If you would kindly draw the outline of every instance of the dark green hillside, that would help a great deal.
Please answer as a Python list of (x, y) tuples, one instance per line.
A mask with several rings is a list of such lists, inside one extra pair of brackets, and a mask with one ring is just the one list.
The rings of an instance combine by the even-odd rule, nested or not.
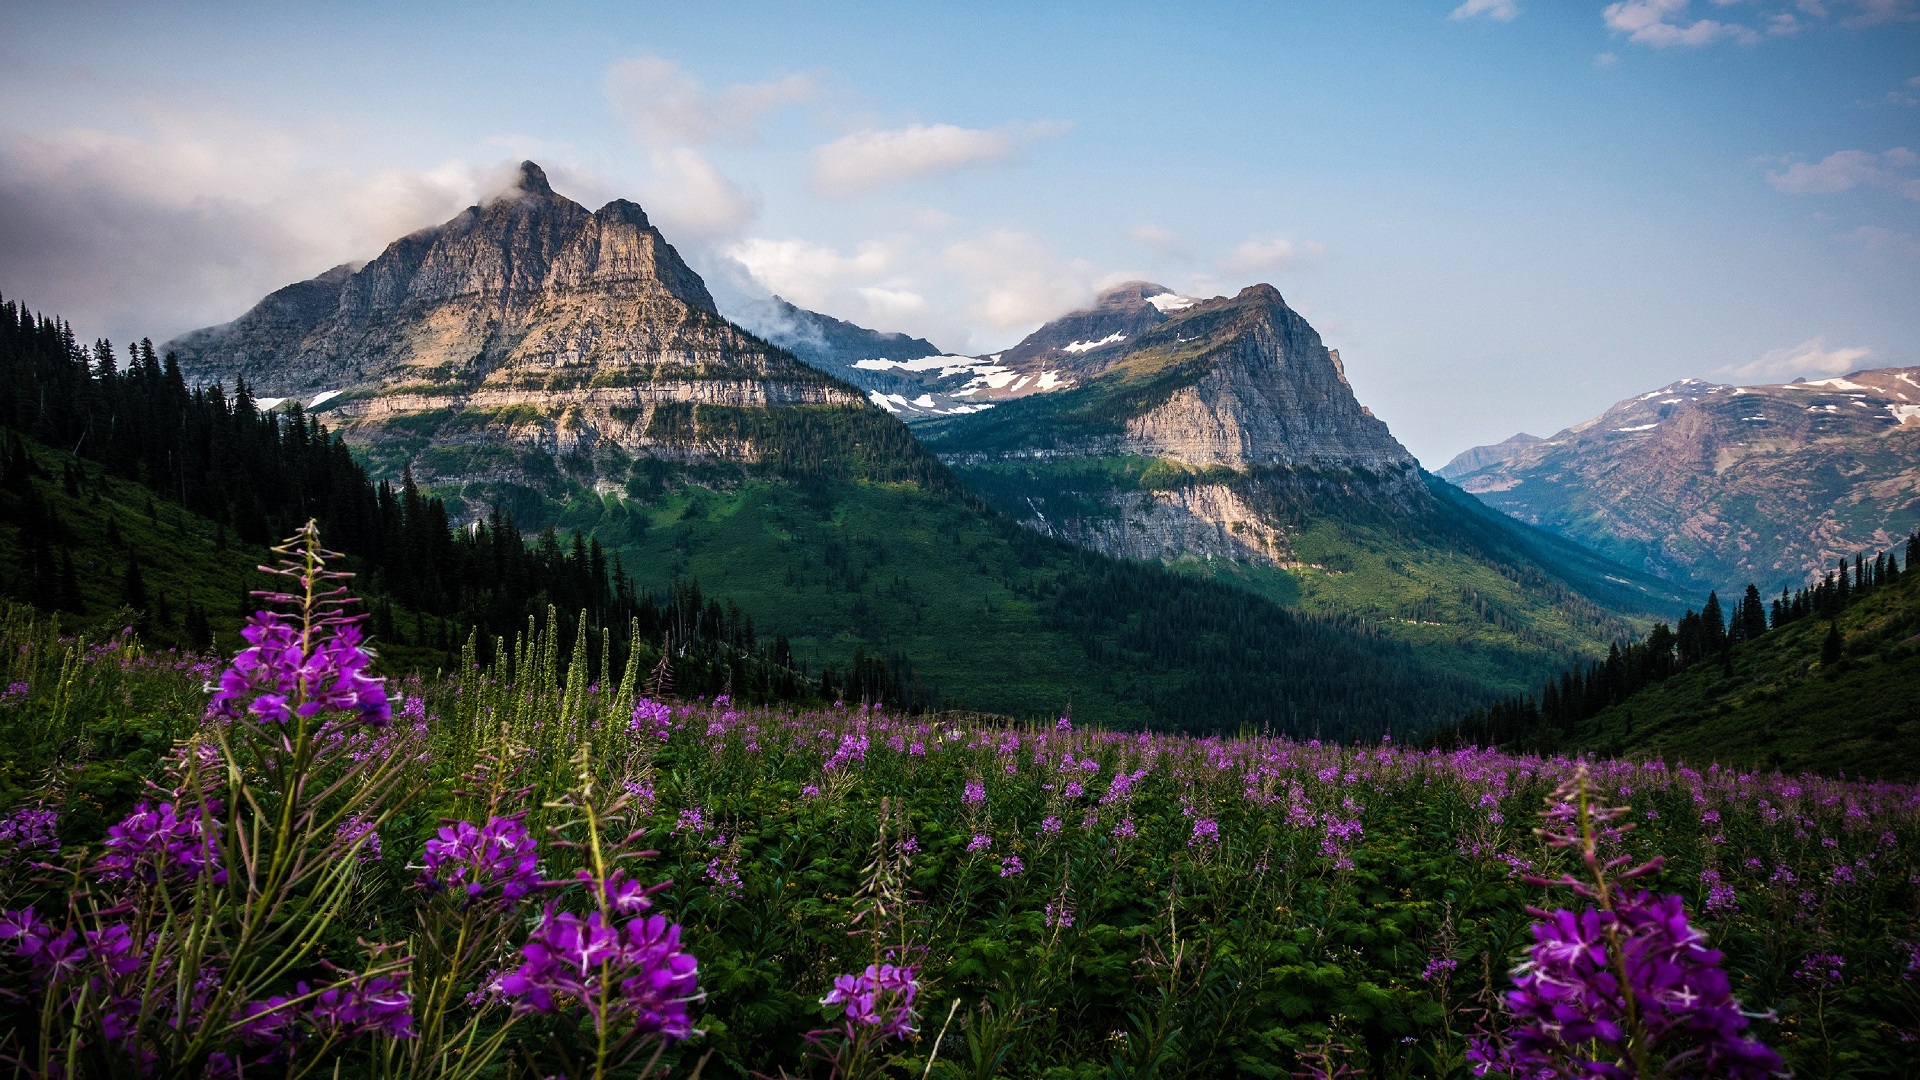
[[(1375, 496), (1373, 479), (1329, 470), (1195, 470), (1161, 458), (1016, 458), (954, 465), (956, 475), (991, 504), (1010, 516), (1030, 516), (1032, 506), (1044, 507), (1049, 518), (1111, 516), (1113, 492), (1166, 490), (1201, 483), (1225, 485), (1288, 535), (1295, 565), (1280, 567), (1223, 559), (1182, 558), (1169, 564), (1178, 571), (1228, 583), (1301, 613), (1330, 618), (1356, 618), (1417, 649), (1429, 662), (1505, 694), (1530, 689), (1577, 657), (1601, 655), (1607, 642), (1645, 630), (1652, 617), (1679, 609), (1683, 600), (1669, 585), (1619, 567), (1565, 540), (1512, 521), (1434, 477), (1424, 478), (1433, 500), (1410, 508)], [(1010, 412), (1047, 399), (1035, 397), (1002, 408)]]
[[(1920, 574), (1909, 572), (1849, 605), (1835, 620), (1808, 617), (1731, 648), (1731, 675), (1718, 663), (1702, 663), (1605, 710), (1570, 733), (1569, 745), (1609, 754), (1646, 753), (1705, 766), (1709, 762), (1886, 779), (1920, 780)], [(1828, 639), (1838, 632), (1837, 656)]]
[(1726, 606), (1712, 593), (1700, 613), (1690, 612), (1672, 628), (1660, 623), (1643, 640), (1615, 645), (1606, 659), (1549, 679), (1538, 694), (1508, 698), (1471, 714), (1433, 737), (1439, 745), (1497, 745), (1545, 753), (1592, 751), (1610, 755), (1650, 755), (1672, 760), (1906, 780), (1920, 778), (1920, 576), (1911, 569), (1920, 552), (1920, 537), (1907, 544), (1903, 572), (1900, 549), (1842, 566), (1808, 586), (1767, 603), (1751, 585), (1743, 598)]
[(754, 611), (762, 626), (788, 636), (801, 663), (843, 663), (857, 650), (884, 656), (948, 701), (1023, 717), (1072, 709), (1077, 717), (1113, 724), (1218, 731), (1249, 727), (1340, 737), (1423, 729), (1443, 716), (1447, 703), (1486, 700), (1490, 691), (1352, 619), (1300, 615), (1248, 591), (1155, 566), (1110, 559), (1039, 536), (965, 498), (915, 485), (817, 478), (798, 484), (738, 474), (689, 485), (679, 475), (664, 481), (651, 505), (579, 491), (554, 520), (590, 532), (623, 558), (644, 588), (693, 575)]

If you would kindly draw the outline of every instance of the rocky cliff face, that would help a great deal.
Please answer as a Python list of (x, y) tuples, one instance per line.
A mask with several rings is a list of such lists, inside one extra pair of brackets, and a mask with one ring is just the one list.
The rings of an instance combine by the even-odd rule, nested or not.
[(554, 192), (537, 164), (526, 162), (514, 189), (441, 225), (400, 239), (364, 267), (344, 267), (276, 292), (232, 324), (191, 332), (168, 344), (192, 379), (228, 383), (243, 378), (257, 395), (321, 399), (331, 422), (384, 466), (411, 465), (421, 479), (447, 484), (508, 481), (539, 484), (554, 477), (551, 455), (560, 454), (581, 478), (617, 475), (631, 456), (754, 461), (761, 452), (752, 439), (704, 429), (697, 405), (766, 409), (799, 405), (866, 406), (856, 390), (804, 365), (720, 317), (703, 283), (633, 203), (617, 199), (594, 213)]
[[(1432, 508), (1414, 458), (1353, 395), (1338, 357), (1270, 285), (1252, 286), (1233, 296), (1194, 301), (1142, 282), (1108, 293), (1094, 312), (1077, 313), (1023, 342), (1031, 362), (1073, 355), (1081, 384), (1063, 392), (938, 425), (929, 441), (951, 463), (973, 471), (1010, 467), (1028, 480), (1007, 507), (1031, 527), (1113, 555), (1138, 558), (1227, 558), (1279, 567), (1296, 565), (1288, 535), (1299, 524), (1272, 510), (1324, 501), (1361, 503), (1390, 513)], [(1070, 467), (1070, 462), (1113, 459), (1150, 459), (1163, 465), (1126, 481)], [(1097, 330), (1117, 338), (1079, 356), (1062, 351)]]
[(1772, 590), (1865, 549), (1888, 547), (1920, 523), (1920, 368), (1861, 371), (1839, 378), (1740, 388), (1688, 379), (1618, 403), (1601, 416), (1540, 441), (1471, 449), (1440, 473), (1505, 513), (1576, 539), (1648, 572), (1727, 586), (1754, 582)]

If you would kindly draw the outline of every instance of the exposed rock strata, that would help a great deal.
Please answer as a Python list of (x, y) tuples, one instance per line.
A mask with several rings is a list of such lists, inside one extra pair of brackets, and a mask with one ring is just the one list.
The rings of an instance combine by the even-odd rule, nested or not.
[[(356, 443), (391, 450), (426, 479), (445, 483), (527, 479), (522, 468), (476, 451), (501, 447), (593, 459), (600, 454), (755, 460), (751, 441), (702, 437), (697, 413), (668, 425), (653, 423), (660, 404), (681, 403), (765, 408), (796, 405), (866, 406), (857, 391), (809, 368), (720, 317), (705, 286), (635, 204), (617, 199), (594, 213), (553, 192), (539, 166), (527, 162), (514, 189), (445, 223), (402, 238), (361, 268), (341, 267), (273, 294), (235, 322), (186, 334), (169, 344), (190, 376), (201, 381), (246, 381), (257, 395), (302, 398), (338, 393), (327, 405), (330, 421)], [(431, 438), (439, 453), (416, 453)]]

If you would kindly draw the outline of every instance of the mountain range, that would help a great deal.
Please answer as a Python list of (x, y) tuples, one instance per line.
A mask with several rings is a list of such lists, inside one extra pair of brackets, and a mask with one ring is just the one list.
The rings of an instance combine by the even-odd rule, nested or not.
[(1771, 385), (1731, 386), (1688, 379), (1621, 401), (1597, 417), (1543, 439), (1521, 434), (1498, 445), (1468, 449), (1439, 473), (1504, 513), (1579, 542), (1646, 573), (1724, 586), (1754, 582), (1770, 593), (1864, 550), (1883, 548), (1906, 536), (1920, 520), (1920, 368), (1858, 371), (1844, 376)]
[(1205, 300), (1130, 281), (989, 357), (950, 357), (925, 340), (877, 332), (775, 300), (752, 332), (722, 318), (704, 284), (634, 203), (617, 200), (593, 212), (557, 194), (531, 161), (511, 191), (391, 244), (377, 258), (280, 289), (230, 324), (191, 332), (166, 345), (192, 382), (246, 382), (252, 394), (323, 416), (376, 476), (410, 476), (466, 519), (502, 504), (527, 528), (551, 523), (595, 537), (653, 587), (692, 575), (746, 604), (767, 631), (789, 635), (800, 657), (842, 661), (856, 647), (906, 660), (953, 699), (1013, 713), (1066, 704), (1125, 722), (1171, 722), (1199, 708), (1196, 687), (1232, 702), (1239, 721), (1353, 725), (1359, 700), (1385, 700), (1407, 678), (1430, 686), (1407, 707), (1434, 716), (1477, 696), (1516, 690), (1673, 610), (1679, 598), (1655, 580), (1496, 513), (1428, 474), (1352, 393), (1339, 357), (1268, 284)]

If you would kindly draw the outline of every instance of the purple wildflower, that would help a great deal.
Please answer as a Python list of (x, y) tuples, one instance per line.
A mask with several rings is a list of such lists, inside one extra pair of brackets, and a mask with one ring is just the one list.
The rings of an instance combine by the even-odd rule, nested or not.
[(51, 925), (38, 917), (34, 908), (30, 906), (16, 911), (0, 911), (0, 943), (11, 942), (15, 955), (38, 966), (41, 962), (41, 957), (48, 945), (56, 936)]
[(0, 849), (10, 847), (15, 858), (36, 854), (45, 855), (57, 854), (60, 848), (56, 831), (58, 820), (58, 813), (50, 808), (31, 805), (20, 807), (4, 818), (0, 818)]
[(1219, 832), (1217, 820), (1210, 818), (1202, 818), (1195, 821), (1192, 833), (1188, 843), (1189, 848), (1216, 846), (1219, 842)]
[(918, 990), (915, 967), (888, 964), (871, 965), (861, 974), (836, 976), (833, 989), (820, 1001), (824, 1005), (844, 1004), (847, 1033), (851, 1038), (861, 1028), (872, 1028), (883, 1038), (904, 1039), (915, 1032), (913, 1003)]
[(663, 741), (669, 737), (672, 731), (671, 708), (666, 704), (642, 697), (634, 706), (629, 728), (636, 733), (650, 734)]
[(1842, 975), (1846, 962), (1843, 956), (1832, 954), (1809, 954), (1794, 975), (1795, 979), (1815, 987), (1822, 987), (1839, 984), (1842, 980)]
[(1009, 855), (1002, 858), (999, 876), (1004, 878), (1017, 876), (1024, 872), (1025, 867), (1021, 859), (1016, 855)]
[(531, 894), (538, 888), (537, 851), (520, 815), (491, 817), (484, 827), (462, 820), (443, 827), (425, 845), (424, 867), (418, 882), (430, 892), (452, 889), (462, 890), (471, 902), (496, 889), (500, 898), (511, 902)]
[(414, 1037), (410, 996), (405, 990), (405, 975), (401, 974), (370, 977), (358, 975), (340, 984), (322, 991), (309, 1005), (308, 1014), (312, 1023), (323, 1033), (344, 1037), (371, 1034), (398, 1039)]
[(966, 782), (963, 794), (963, 801), (967, 806), (976, 807), (983, 805), (986, 800), (986, 793), (983, 783), (978, 780), (970, 780)]
[[(1740, 1034), (1749, 1022), (1731, 995), (1727, 975), (1720, 969), (1721, 953), (1704, 947), (1700, 933), (1689, 925), (1681, 898), (1621, 889), (1612, 910), (1554, 911), (1534, 927), (1536, 942), (1517, 974), (1506, 1005), (1521, 1024), (1513, 1031), (1513, 1061), (1534, 1070), (1550, 1069), (1563, 1060), (1596, 1076), (1611, 1075), (1626, 1048), (1629, 993), (1652, 1046), (1669, 1053), (1697, 1053), (1704, 1075), (1757, 1079), (1777, 1074), (1783, 1063), (1770, 1049)], [(1608, 957), (1609, 932), (1619, 940), (1627, 984), (1622, 986)]]
[(363, 674), (372, 657), (362, 646), (362, 629), (352, 621), (333, 625), (331, 634), (317, 645), (303, 638), (300, 626), (276, 612), (258, 611), (241, 631), (250, 646), (239, 653), (221, 676), (219, 686), (208, 705), (208, 716), (234, 721), (249, 717), (258, 721), (285, 724), (297, 716), (307, 719), (328, 711), (354, 712), (364, 724), (383, 726), (392, 718), (383, 680)]
[(992, 844), (992, 839), (984, 834), (976, 834), (967, 846), (968, 853), (977, 853), (989, 849)]
[(523, 965), (501, 978), (500, 991), (521, 1012), (556, 1013), (563, 997), (583, 1002), (599, 1029), (621, 1016), (631, 1017), (638, 1030), (681, 1041), (694, 1035), (688, 1006), (699, 998), (696, 959), (680, 947), (681, 928), (659, 915), (634, 917), (614, 926), (597, 911), (584, 916), (557, 912), (550, 905), (522, 950)]
[(155, 807), (143, 800), (120, 823), (109, 827), (104, 852), (98, 860), (97, 869), (106, 880), (154, 883), (164, 876), (190, 882), (211, 874), (214, 884), (225, 884), (227, 871), (217, 863), (216, 850), (221, 840), (222, 824), (214, 815), (180, 817), (170, 801)]

